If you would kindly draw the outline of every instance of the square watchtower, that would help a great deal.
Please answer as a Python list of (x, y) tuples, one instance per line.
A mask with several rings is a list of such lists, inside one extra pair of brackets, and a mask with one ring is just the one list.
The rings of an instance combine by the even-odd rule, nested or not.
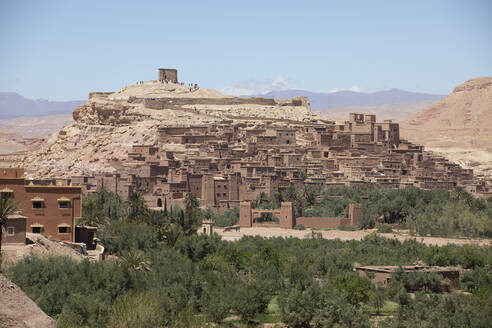
[(161, 68), (159, 68), (158, 71), (158, 80), (161, 81), (166, 81), (176, 83), (178, 83), (178, 76), (177, 69)]

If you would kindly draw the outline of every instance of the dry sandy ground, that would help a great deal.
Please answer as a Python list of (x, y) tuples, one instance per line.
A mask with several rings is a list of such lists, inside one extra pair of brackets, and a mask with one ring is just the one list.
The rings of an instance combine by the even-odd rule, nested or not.
[(0, 130), (11, 131), (17, 133), (23, 137), (30, 138), (35, 138), (44, 137), (56, 132), (65, 126), (73, 122), (72, 114), (64, 114), (60, 115), (56, 115), (33, 117), (21, 117), (13, 119), (6, 119), (0, 120)]
[[(241, 228), (240, 232), (232, 231), (224, 232), (222, 228), (213, 229), (225, 240), (232, 241), (237, 240), (244, 236), (254, 236), (256, 235), (264, 237), (279, 237), (312, 238), (313, 233), (321, 233), (324, 239), (360, 240), (372, 233), (377, 233), (376, 229), (361, 230), (355, 231), (327, 230), (313, 230), (309, 229), (303, 230), (285, 229), (277, 227), (254, 227), (250, 228)], [(468, 244), (480, 245), (482, 246), (491, 244), (491, 240), (487, 239), (462, 239), (448, 238), (411, 236), (407, 230), (388, 234), (378, 233), (378, 235), (388, 238), (393, 238), (402, 242), (410, 239), (414, 239), (427, 245), (443, 246), (449, 244), (463, 245)]]
[(0, 273), (0, 327), (4, 328), (56, 328), (57, 326), (56, 322), (48, 316), (30, 299), (24, 294), (20, 288), (2, 275)]

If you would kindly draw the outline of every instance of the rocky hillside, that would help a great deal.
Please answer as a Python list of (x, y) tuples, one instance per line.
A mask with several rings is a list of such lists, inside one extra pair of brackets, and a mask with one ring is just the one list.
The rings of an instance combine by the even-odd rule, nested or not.
[(280, 100), (261, 98), (239, 98), (224, 95), (214, 90), (192, 87), (176, 83), (163, 83), (155, 81), (149, 81), (130, 85), (116, 92), (95, 92), (90, 94), (85, 104), (77, 107), (73, 113), (74, 122), (61, 129), (57, 134), (52, 135), (40, 149), (25, 157), (21, 163), (31, 176), (65, 176), (87, 174), (93, 172), (112, 172), (126, 159), (128, 151), (133, 144), (152, 144), (156, 142), (156, 132), (158, 127), (164, 125), (185, 125), (207, 124), (228, 120), (245, 122), (252, 125), (266, 119), (289, 122), (322, 122), (323, 118), (311, 112), (309, 101), (304, 97), (296, 97), (290, 100)]
[(56, 328), (57, 326), (56, 322), (42, 311), (32, 300), (28, 298), (22, 290), (16, 285), (2, 275), (0, 273), (0, 327), (11, 328)]
[(484, 77), (470, 80), (456, 87), (452, 93), (443, 99), (418, 113), (400, 124), (401, 136), (417, 143), (425, 145), (427, 149), (433, 150), (443, 153), (452, 160), (458, 162), (466, 167), (473, 168), (477, 171), (492, 176), (492, 77)]

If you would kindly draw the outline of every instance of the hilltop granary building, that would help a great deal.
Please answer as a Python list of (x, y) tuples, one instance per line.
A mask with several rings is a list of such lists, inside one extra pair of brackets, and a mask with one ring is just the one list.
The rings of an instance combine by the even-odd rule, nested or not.
[(176, 69), (163, 68), (159, 68), (158, 71), (158, 81), (162, 82), (166, 81), (167, 82), (178, 83), (178, 74)]
[(75, 242), (75, 220), (81, 216), (81, 187), (67, 185), (60, 182), (55, 182), (35, 183), (24, 178), (24, 170), (21, 168), (0, 168), (0, 197), (7, 198), (11, 198), (17, 205), (19, 209), (19, 213), (7, 218), (5, 243), (21, 243), (25, 242), (25, 235), (26, 231), (32, 233), (40, 233), (50, 238), (62, 241), (71, 242)]

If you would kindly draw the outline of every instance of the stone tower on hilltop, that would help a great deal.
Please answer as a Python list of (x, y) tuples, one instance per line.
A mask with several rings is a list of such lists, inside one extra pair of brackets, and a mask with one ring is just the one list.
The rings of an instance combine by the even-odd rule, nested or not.
[(167, 81), (175, 83), (178, 83), (178, 78), (177, 69), (159, 68), (158, 71), (158, 80), (161, 81)]

